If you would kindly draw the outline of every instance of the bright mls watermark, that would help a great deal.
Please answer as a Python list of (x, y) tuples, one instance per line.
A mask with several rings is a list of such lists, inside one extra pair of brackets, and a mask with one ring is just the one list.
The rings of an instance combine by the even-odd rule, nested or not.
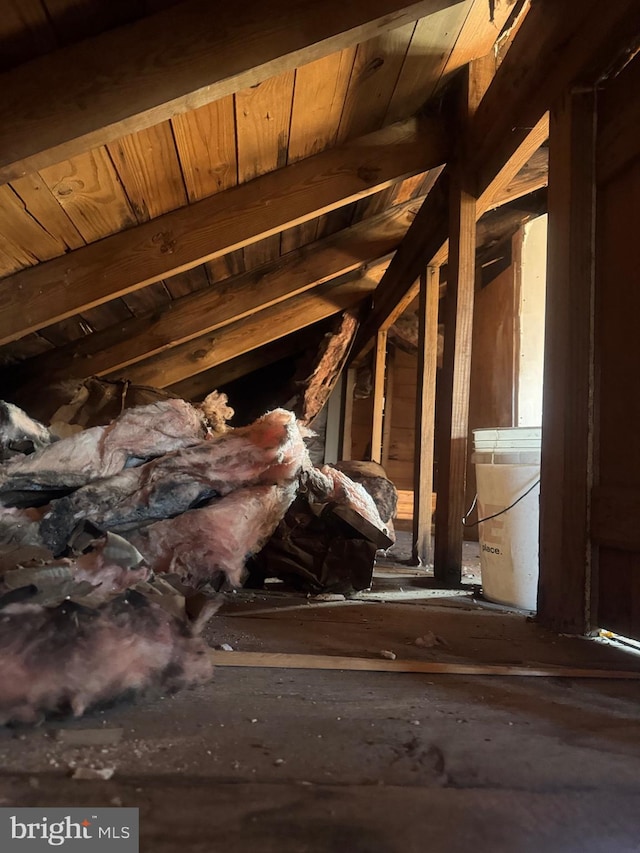
[(0, 808), (0, 852), (5, 853), (41, 853), (55, 849), (73, 853), (139, 853), (139, 812), (137, 808)]

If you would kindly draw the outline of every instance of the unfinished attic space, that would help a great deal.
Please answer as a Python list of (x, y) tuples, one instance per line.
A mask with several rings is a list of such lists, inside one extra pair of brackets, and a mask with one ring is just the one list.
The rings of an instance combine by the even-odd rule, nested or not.
[(638, 321), (640, 314), (640, 6), (635, 0), (309, 0), (0, 0), (0, 850), (173, 851), (420, 853), (624, 853), (640, 850), (640, 419)]

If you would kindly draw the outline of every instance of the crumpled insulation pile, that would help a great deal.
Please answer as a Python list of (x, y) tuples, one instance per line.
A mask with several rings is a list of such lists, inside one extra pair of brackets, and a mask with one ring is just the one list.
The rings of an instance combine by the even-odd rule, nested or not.
[[(80, 714), (97, 705), (152, 690), (168, 692), (207, 681), (213, 673), (206, 643), (197, 635), (215, 610), (218, 591), (243, 585), (248, 559), (260, 552), (310, 478), (314, 485), (314, 500), (353, 508), (387, 542), (386, 529), (368, 492), (339, 472), (313, 469), (304, 442), (308, 432), (289, 411), (277, 408), (246, 427), (232, 429), (224, 423), (232, 414), (223, 395), (216, 394), (199, 406), (174, 398), (127, 410), (106, 426), (93, 427), (59, 440), (13, 405), (0, 403), (0, 659), (0, 723), (36, 722), (49, 714)], [(189, 604), (197, 597), (202, 603), (196, 608)]]

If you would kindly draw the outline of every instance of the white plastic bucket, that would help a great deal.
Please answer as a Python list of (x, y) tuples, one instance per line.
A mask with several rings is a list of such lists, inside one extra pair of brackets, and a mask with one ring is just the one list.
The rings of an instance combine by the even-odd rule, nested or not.
[(478, 519), (502, 513), (479, 524), (480, 556), (482, 583), (485, 596), (491, 601), (528, 610), (535, 611), (537, 606), (539, 539), (539, 483), (508, 512), (500, 512), (510, 506), (540, 479), (541, 427), (536, 427), (474, 429), (474, 453), (472, 459), (475, 465), (478, 497)]

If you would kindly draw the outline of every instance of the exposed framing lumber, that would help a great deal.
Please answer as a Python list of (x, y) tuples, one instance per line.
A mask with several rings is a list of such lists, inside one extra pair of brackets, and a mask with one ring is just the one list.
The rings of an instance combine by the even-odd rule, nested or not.
[(98, 376), (121, 370), (155, 354), (222, 327), (227, 324), (387, 256), (398, 246), (409, 227), (422, 199), (418, 198), (399, 205), (328, 237), (293, 251), (267, 264), (161, 306), (152, 317), (134, 318), (74, 342), (43, 357), (36, 357), (12, 369), (8, 378), (13, 385), (25, 382)]
[(254, 242), (377, 191), (407, 177), (432, 168), (446, 159), (447, 146), (441, 121), (411, 119), (305, 159), (133, 228), (113, 235), (70, 254), (16, 273), (0, 282), (0, 345), (40, 328)]
[(587, 669), (578, 667), (547, 665), (533, 667), (504, 664), (438, 662), (434, 661), (372, 659), (333, 655), (296, 654), (260, 652), (223, 652), (211, 650), (209, 655), (216, 666), (294, 669), (313, 669), (382, 672), (420, 673), (460, 675), (587, 678), (621, 680), (636, 680), (640, 678), (640, 672), (632, 670)]
[(35, 59), (2, 75), (3, 98), (0, 107), (0, 181), (5, 182), (166, 120), (274, 76), (427, 15), (452, 4), (453, 0), (371, 0), (345, 3), (340, 0), (292, 3), (287, 0), (272, 0), (267, 15), (262, 0), (246, 0), (241, 4), (217, 5), (214, 15), (209, 0), (190, 0), (152, 16)]
[(475, 271), (476, 200), (463, 189), (460, 180), (454, 178), (451, 182), (450, 212), (449, 221), (450, 247), (448, 259), (443, 366), (439, 390), (437, 436), (438, 458), (438, 474), (435, 537), (434, 576), (442, 584), (454, 586), (461, 582), (463, 529), (462, 520), (465, 513), (469, 396), (471, 364)]
[[(421, 270), (430, 264), (441, 265), (446, 261), (448, 252), (447, 231), (447, 218), (450, 177), (450, 168), (445, 168), (427, 197), (393, 259), (374, 296), (374, 309), (361, 328), (352, 352), (352, 360), (358, 356), (379, 328), (388, 328), (416, 297)], [(476, 214), (478, 219), (489, 210), (528, 194), (547, 185), (546, 152), (537, 153), (548, 135), (548, 118), (546, 114), (532, 130), (508, 162), (502, 167), (476, 203)], [(531, 169), (525, 165), (534, 160)]]
[[(608, 66), (625, 45), (636, 43), (638, 36), (637, 0), (616, 0), (604, 6), (596, 0), (567, 0), (561, 4), (553, 0), (539, 0), (528, 12), (484, 97), (480, 102), (469, 127), (467, 144), (462, 147), (470, 154), (465, 173), (472, 176), (479, 216), (485, 211), (484, 202), (497, 198), (511, 166), (526, 162), (527, 157), (520, 159), (532, 141), (543, 136), (546, 123), (545, 113), (570, 84), (586, 79), (590, 84)], [(435, 186), (398, 251), (375, 297), (375, 308), (367, 324), (363, 326), (353, 351), (354, 359), (378, 329), (390, 325), (416, 294), (415, 284), (422, 268), (431, 262), (442, 263), (446, 254), (444, 227), (441, 220), (439, 234), (432, 230), (438, 219), (437, 214), (446, 200), (446, 187)], [(434, 250), (438, 236), (442, 236), (439, 247)], [(439, 181), (447, 181), (444, 172)]]
[[(167, 389), (171, 393), (188, 400), (200, 401), (212, 391), (235, 380), (282, 359), (294, 357), (304, 351), (306, 342), (301, 335), (290, 335), (285, 338), (279, 339), (263, 347), (258, 351), (250, 351), (230, 361), (193, 376)], [(304, 334), (309, 334), (307, 329)]]
[(474, 117), (470, 132), (470, 172), (475, 175), (475, 195), (480, 196), (489, 186), (502, 165), (510, 159), (542, 116), (572, 84), (593, 83), (628, 45), (638, 38), (638, 0), (613, 0), (604, 4), (596, 0), (539, 0), (531, 6)]
[(371, 460), (380, 464), (382, 460), (383, 426), (385, 410), (385, 388), (387, 341), (387, 330), (379, 330), (376, 340), (373, 375), (373, 409), (371, 443)]
[(590, 540), (591, 488), (593, 484), (593, 433), (595, 254), (595, 217), (596, 97), (594, 92), (566, 93), (553, 110), (550, 129), (549, 236), (546, 306), (540, 511), (540, 566), (538, 616), (541, 622), (560, 632), (584, 634), (592, 626), (591, 575), (594, 564), (594, 550)]
[(178, 383), (187, 378), (336, 314), (355, 307), (374, 290), (384, 270), (384, 265), (360, 275), (354, 273), (326, 283), (308, 292), (303, 293), (234, 322), (211, 334), (199, 337), (130, 367), (118, 373), (118, 378), (124, 378), (136, 383), (162, 388)]
[(435, 410), (438, 343), (439, 282), (440, 272), (439, 267), (430, 266), (420, 277), (419, 307), (418, 312), (419, 325), (414, 462), (414, 491), (412, 561), (419, 566), (433, 566), (434, 558), (431, 535), (432, 525), (434, 474)]

